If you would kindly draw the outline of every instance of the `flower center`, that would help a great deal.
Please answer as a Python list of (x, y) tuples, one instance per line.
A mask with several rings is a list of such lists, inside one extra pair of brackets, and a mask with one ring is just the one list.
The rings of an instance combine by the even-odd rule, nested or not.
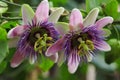
[(50, 38), (50, 35), (49, 30), (45, 29), (47, 28), (37, 27), (33, 27), (35, 28), (31, 28), (28, 40), (32, 46), (33, 46), (35, 51), (41, 53), (46, 50), (46, 48), (52, 44), (53, 41), (51, 36)]
[(78, 49), (78, 53), (79, 55), (87, 53), (89, 50), (94, 50), (94, 45), (91, 39), (91, 36), (87, 33), (80, 33), (78, 34), (74, 34), (71, 39), (71, 48), (77, 48)]
[(47, 47), (48, 47), (52, 44), (51, 40), (52, 42), (52, 37), (47, 36), (47, 34), (45, 34), (42, 36), (41, 36), (38, 34), (36, 34), (36, 37), (39, 39), (35, 42), (34, 49), (34, 50), (40, 53), (42, 53), (42, 51), (45, 51)]
[(45, 34), (49, 34), (49, 31), (47, 29), (39, 27), (33, 27), (35, 28), (31, 28), (28, 40), (32, 46), (33, 45), (34, 45), (36, 41), (37, 41), (39, 36), (43, 36)]

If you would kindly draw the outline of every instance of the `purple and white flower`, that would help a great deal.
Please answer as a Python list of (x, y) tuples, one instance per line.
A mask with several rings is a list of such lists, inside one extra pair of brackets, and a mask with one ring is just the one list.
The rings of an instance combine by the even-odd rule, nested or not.
[(81, 12), (77, 9), (76, 8), (72, 10), (70, 17), (69, 25), (69, 29), (64, 29), (64, 27), (59, 25), (58, 29), (63, 36), (62, 38), (58, 40), (50, 47), (47, 50), (45, 54), (47, 55), (45, 56), (51, 56), (55, 54), (56, 52), (60, 51), (64, 51), (65, 60), (67, 60), (68, 69), (70, 73), (74, 73), (77, 70), (79, 63), (83, 62), (87, 62), (91, 61), (93, 56), (94, 56), (96, 50), (104, 51), (108, 51), (111, 50), (111, 47), (104, 41), (107, 36), (105, 35), (106, 33), (106, 31), (102, 28), (108, 24), (113, 22), (113, 18), (111, 17), (105, 17), (97, 21), (96, 22), (97, 15), (98, 17), (99, 9), (97, 8), (95, 8), (89, 12), (89, 13), (85, 19), (83, 19)]
[[(11, 67), (17, 67), (25, 58), (29, 58), (30, 62), (30, 63), (34, 63), (37, 59), (38, 54), (41, 53), (45, 53), (46, 49), (54, 42), (59, 38), (59, 33), (55, 28), (55, 22), (56, 24), (60, 16), (64, 11), (64, 8), (61, 7), (56, 10), (57, 11), (52, 12), (50, 16), (49, 15), (49, 5), (48, 0), (43, 0), (38, 7), (35, 13), (29, 5), (25, 4), (22, 5), (22, 13), (23, 25), (15, 27), (16, 28), (11, 29), (8, 33), (8, 37), (10, 41), (9, 46), (12, 47), (17, 47), (17, 50), (14, 55), (11, 62)], [(58, 56), (57, 52), (55, 55), (51, 56), (51, 59), (56, 62), (58, 57)], [(14, 43), (11, 43), (12, 42)]]

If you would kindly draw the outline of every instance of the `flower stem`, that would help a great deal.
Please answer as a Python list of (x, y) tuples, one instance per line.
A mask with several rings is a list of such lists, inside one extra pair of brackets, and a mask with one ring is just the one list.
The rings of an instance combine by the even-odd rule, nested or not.
[(117, 39), (120, 40), (120, 35), (116, 27), (114, 25), (113, 27), (115, 30), (117, 35)]

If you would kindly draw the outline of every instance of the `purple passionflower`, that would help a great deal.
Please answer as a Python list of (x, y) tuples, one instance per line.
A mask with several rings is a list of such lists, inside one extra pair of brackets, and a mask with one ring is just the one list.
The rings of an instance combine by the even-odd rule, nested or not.
[[(49, 5), (48, 0), (43, 0), (38, 7), (35, 13), (29, 5), (25, 4), (22, 5), (22, 13), (23, 25), (15, 27), (16, 28), (11, 29), (8, 33), (8, 37), (12, 43), (9, 43), (9, 46), (12, 47), (17, 47), (17, 49), (11, 61), (11, 67), (17, 67), (25, 58), (29, 58), (30, 63), (34, 63), (37, 59), (38, 54), (43, 53), (45, 53), (46, 49), (54, 42), (59, 38), (59, 33), (55, 28), (55, 22), (56, 24), (60, 16), (64, 11), (64, 8), (61, 7), (56, 10), (57, 11), (52, 12), (50, 16), (49, 15)], [(50, 58), (54, 61), (56, 62), (57, 60), (58, 55), (57, 53), (51, 57)]]
[[(90, 11), (86, 18), (85, 17), (84, 21), (81, 12), (77, 9), (73, 9), (70, 16), (69, 29), (66, 29), (63, 27), (59, 25), (58, 29), (63, 36), (62, 38), (58, 40), (50, 47), (47, 50), (45, 54), (47, 55), (45, 56), (50, 56), (55, 54), (57, 52), (62, 50), (62, 52), (64, 51), (65, 56), (65, 60), (67, 60), (68, 64), (68, 69), (70, 73), (74, 73), (76, 71), (79, 64), (80, 63), (84, 61), (85, 62), (91, 61), (93, 56), (94, 55), (96, 50), (104, 51), (108, 51), (111, 50), (111, 47), (104, 41), (106, 36), (106, 31), (102, 28), (108, 24), (113, 22), (113, 18), (111, 17), (105, 17), (101, 19), (96, 22), (95, 22), (98, 15), (99, 10), (98, 8), (94, 8), (94, 9)], [(61, 28), (61, 30), (60, 31), (60, 26)]]

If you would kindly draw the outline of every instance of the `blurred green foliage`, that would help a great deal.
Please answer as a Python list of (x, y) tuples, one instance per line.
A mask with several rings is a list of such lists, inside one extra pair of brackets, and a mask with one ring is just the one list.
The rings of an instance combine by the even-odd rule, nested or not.
[[(19, 24), (23, 24), (21, 22), (21, 5), (25, 3), (31, 5), (34, 10), (35, 10), (37, 6), (40, 2), (42, 0), (1, 0), (0, 3), (0, 80), (29, 80), (32, 75), (29, 74), (34, 72), (33, 71), (37, 69), (37, 74), (39, 74), (38, 78), (40, 78), (37, 80), (86, 80), (86, 75), (89, 64), (93, 64), (95, 66), (96, 70), (96, 80), (117, 80), (116, 76), (119, 77), (120, 73), (120, 12), (117, 10), (120, 9), (119, 4), (120, 6), (120, 0), (49, 0), (51, 5), (51, 6), (58, 7), (62, 6), (66, 8), (70, 13), (73, 8), (79, 8), (84, 16), (85, 17), (91, 9), (97, 7), (100, 9), (100, 13), (98, 17), (98, 19), (105, 16), (111, 16), (115, 19), (114, 20), (113, 24), (106, 27), (107, 30), (108, 28), (111, 32), (111, 34), (107, 40), (111, 47), (111, 51), (103, 53), (99, 52), (96, 52), (100, 55), (96, 55), (92, 62), (93, 63), (84, 64), (80, 65), (76, 73), (75, 74), (71, 74), (68, 72), (66, 62), (59, 68), (52, 64), (54, 63), (50, 61), (50, 60), (43, 57), (44, 56), (39, 57), (41, 58), (39, 62), (38, 60), (38, 65), (31, 65), (27, 62), (29, 61), (24, 61), (19, 67), (14, 69), (10, 67), (10, 61), (16, 49), (8, 49), (8, 44), (7, 33), (11, 28), (15, 27)], [(60, 21), (62, 21), (64, 20), (68, 22), (69, 13), (65, 16), (60, 17)], [(48, 72), (48, 75), (43, 73)], [(114, 74), (116, 73), (117, 75)]]

